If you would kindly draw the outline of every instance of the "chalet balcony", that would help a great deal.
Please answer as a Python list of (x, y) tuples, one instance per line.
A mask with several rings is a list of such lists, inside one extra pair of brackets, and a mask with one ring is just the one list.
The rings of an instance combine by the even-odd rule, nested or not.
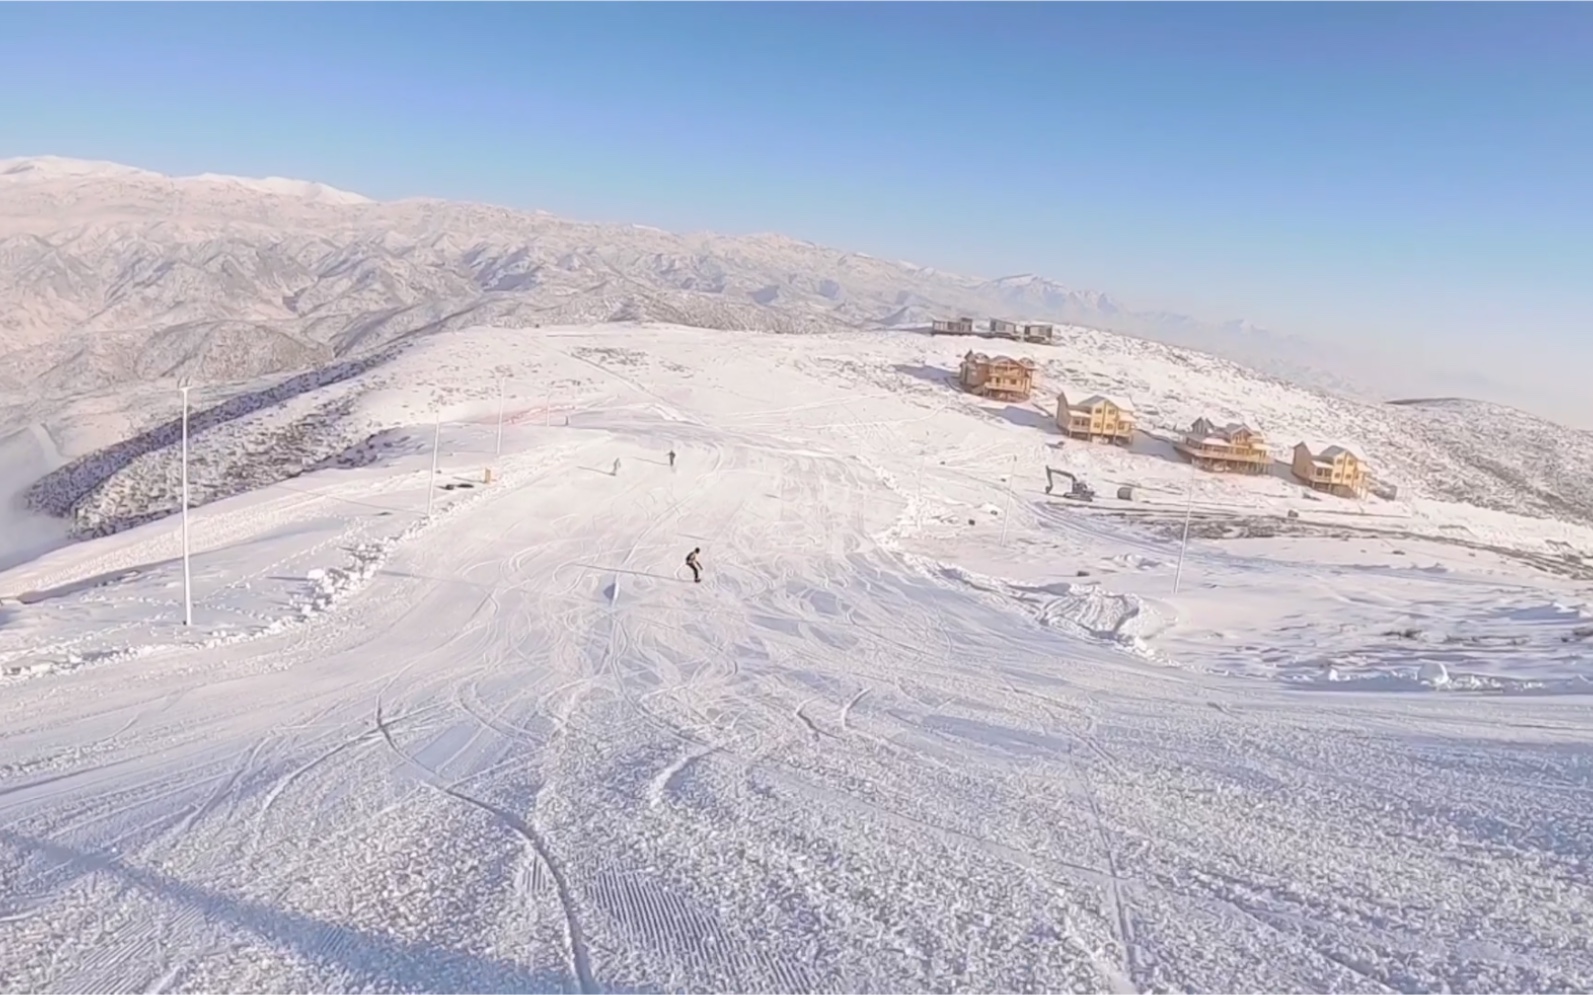
[(1269, 451), (1254, 449), (1245, 449), (1214, 445), (1199, 445), (1183, 442), (1176, 444), (1176, 448), (1188, 457), (1195, 459), (1214, 462), (1268, 464), (1272, 458)]

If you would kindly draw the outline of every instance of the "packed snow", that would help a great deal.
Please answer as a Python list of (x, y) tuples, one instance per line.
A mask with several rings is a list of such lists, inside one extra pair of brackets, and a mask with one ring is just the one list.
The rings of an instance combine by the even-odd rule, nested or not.
[[(908, 334), (769, 336), (652, 325), (467, 330), (420, 338), (346, 375), (196, 388), (190, 526), (194, 625), (185, 628), (172, 392), (144, 386), (22, 423), (3, 455), (46, 482), (29, 493), (75, 527), (9, 552), (0, 590), (0, 987), (8, 990), (1563, 991), (1593, 988), (1593, 720), (1584, 694), (1593, 690), (1592, 527), (1493, 495), (1490, 510), (1454, 501), (1392, 435), (1357, 432), (1357, 408), (1268, 381), (1171, 372), (1178, 358), (1123, 365), (1035, 345), (1043, 383), (1031, 407), (977, 400), (946, 381), (968, 342)], [(1062, 440), (1048, 420), (1047, 390), (1080, 383), (1129, 395), (1155, 432), (1198, 414), (1261, 417), (1276, 449), (1317, 433), (1361, 446), (1400, 490), (1395, 499), (1310, 496), (1285, 478), (1198, 475), (1154, 438), (1127, 451)], [(1101, 495), (1090, 504), (1044, 495), (1046, 465), (1077, 472)], [(696, 585), (682, 559), (697, 546), (707, 570)]]

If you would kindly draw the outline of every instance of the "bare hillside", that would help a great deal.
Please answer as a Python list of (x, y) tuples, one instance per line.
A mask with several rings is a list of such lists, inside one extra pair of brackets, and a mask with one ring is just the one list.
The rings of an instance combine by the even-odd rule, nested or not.
[(793, 333), (916, 326), (948, 313), (1054, 320), (1119, 331), (1223, 355), (1276, 375), (1373, 398), (1426, 387), (1405, 369), (1378, 383), (1375, 364), (1242, 323), (1212, 324), (1179, 315), (1137, 312), (1103, 294), (1077, 290), (1031, 275), (985, 280), (818, 246), (778, 235), (674, 234), (643, 226), (590, 224), (487, 206), (426, 200), (381, 203), (309, 182), (204, 176), (177, 179), (124, 166), (45, 157), (0, 162), (0, 392), (61, 395), (186, 372), (214, 381), (296, 371), (416, 335), (464, 327), (652, 320), (704, 327)]

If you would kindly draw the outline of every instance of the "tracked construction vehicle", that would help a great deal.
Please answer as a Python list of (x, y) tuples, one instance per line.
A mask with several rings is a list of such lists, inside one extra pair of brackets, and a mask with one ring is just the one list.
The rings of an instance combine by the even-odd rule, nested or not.
[(1056, 493), (1057, 481), (1058, 477), (1066, 478), (1068, 482), (1068, 489), (1061, 493), (1062, 497), (1074, 500), (1089, 502), (1094, 500), (1095, 492), (1089, 485), (1070, 472), (1047, 467), (1047, 483), (1045, 492), (1048, 496)]

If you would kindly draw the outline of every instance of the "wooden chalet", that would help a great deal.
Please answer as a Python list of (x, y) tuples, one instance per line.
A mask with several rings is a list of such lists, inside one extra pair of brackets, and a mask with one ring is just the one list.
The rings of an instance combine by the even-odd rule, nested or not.
[(1312, 489), (1345, 497), (1360, 498), (1366, 495), (1370, 481), (1369, 467), (1363, 457), (1348, 447), (1336, 444), (1319, 446), (1303, 441), (1294, 447), (1291, 469), (1295, 476)]
[(1026, 400), (1032, 393), (1036, 364), (1030, 359), (1017, 359), (1003, 355), (989, 356), (971, 351), (964, 356), (959, 371), (959, 382), (965, 390), (979, 395), (1009, 400)]
[(1056, 423), (1061, 431), (1069, 437), (1127, 446), (1132, 442), (1136, 429), (1134, 407), (1126, 400), (1102, 394), (1094, 394), (1077, 401), (1070, 400), (1064, 391), (1057, 395)]
[(1271, 467), (1271, 455), (1262, 434), (1247, 424), (1236, 422), (1218, 424), (1206, 417), (1196, 419), (1180, 441), (1175, 444), (1176, 449), (1200, 469), (1217, 472), (1235, 472), (1251, 474), (1266, 474)]

